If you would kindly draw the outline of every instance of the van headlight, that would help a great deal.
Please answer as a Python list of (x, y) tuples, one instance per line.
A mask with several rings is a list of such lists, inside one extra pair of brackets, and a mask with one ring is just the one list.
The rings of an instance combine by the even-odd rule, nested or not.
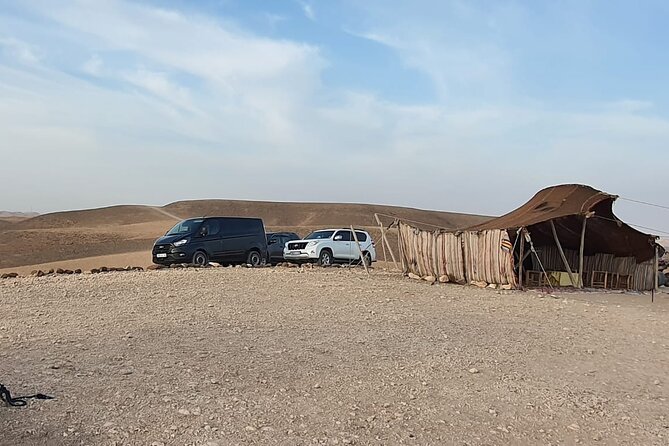
[(172, 244), (176, 247), (182, 246), (188, 243), (188, 239), (182, 239), (180, 240), (175, 242)]
[(307, 247), (311, 247), (315, 246), (318, 242), (316, 241), (311, 241), (305, 246)]

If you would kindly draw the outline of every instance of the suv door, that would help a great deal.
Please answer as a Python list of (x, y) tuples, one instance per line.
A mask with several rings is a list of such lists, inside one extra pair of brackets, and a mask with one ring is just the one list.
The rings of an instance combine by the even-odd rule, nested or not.
[(353, 238), (350, 230), (339, 230), (334, 234), (332, 246), (333, 250), (333, 256), (337, 259), (341, 259), (348, 260), (352, 259), (352, 245), (351, 241)]

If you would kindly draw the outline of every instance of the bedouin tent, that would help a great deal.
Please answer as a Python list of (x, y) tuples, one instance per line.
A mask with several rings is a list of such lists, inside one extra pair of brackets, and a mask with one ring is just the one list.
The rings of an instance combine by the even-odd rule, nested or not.
[(530, 286), (565, 286), (644, 290), (652, 290), (657, 284), (657, 257), (665, 251), (656, 243), (657, 237), (643, 233), (626, 224), (614, 215), (612, 205), (618, 197), (584, 185), (568, 184), (544, 188), (525, 204), (510, 213), (460, 231), (424, 231), (398, 220), (400, 251), (404, 271), (424, 276), (431, 275), (443, 280), (463, 283), (482, 282), (515, 287)]

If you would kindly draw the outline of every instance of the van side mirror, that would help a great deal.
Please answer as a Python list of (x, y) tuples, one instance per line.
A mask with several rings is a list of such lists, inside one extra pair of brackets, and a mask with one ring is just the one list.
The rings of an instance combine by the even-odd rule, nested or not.
[(269, 246), (270, 245), (278, 243), (277, 242), (277, 240), (275, 239), (271, 239), (267, 242)]

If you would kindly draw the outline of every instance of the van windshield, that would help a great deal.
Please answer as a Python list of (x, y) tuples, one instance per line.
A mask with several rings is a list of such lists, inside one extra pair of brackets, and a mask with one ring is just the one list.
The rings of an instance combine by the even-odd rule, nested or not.
[(333, 236), (334, 231), (316, 231), (309, 234), (306, 238), (305, 236), (305, 240), (322, 239), (328, 239)]
[(194, 233), (204, 220), (202, 219), (188, 219), (190, 220), (185, 220), (177, 224), (171, 229), (167, 233), (168, 236), (174, 235), (178, 235), (189, 234)]

